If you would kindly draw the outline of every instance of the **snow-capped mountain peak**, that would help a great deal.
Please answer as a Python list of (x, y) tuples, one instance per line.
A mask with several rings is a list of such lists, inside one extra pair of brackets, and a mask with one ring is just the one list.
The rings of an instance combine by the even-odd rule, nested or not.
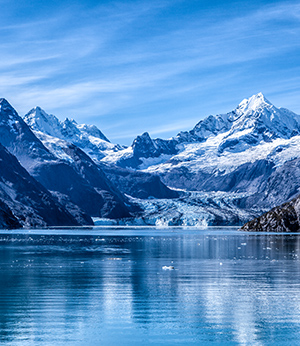
[(51, 136), (59, 136), (61, 124), (58, 118), (51, 114), (47, 114), (44, 110), (37, 106), (31, 110), (25, 115), (24, 120), (31, 128), (31, 129), (35, 131), (39, 131)]
[[(273, 148), (271, 144), (287, 140), (300, 134), (300, 116), (286, 109), (275, 107), (261, 92), (242, 101), (235, 109), (228, 113), (216, 115), (211, 115), (200, 121), (191, 131), (181, 132), (171, 140), (152, 139), (147, 133), (137, 137), (130, 148), (131, 157), (128, 156), (129, 149), (118, 152), (118, 155), (106, 155), (104, 161), (118, 164), (123, 166), (154, 171), (164, 172), (181, 167), (192, 167), (196, 172), (202, 165), (209, 170), (210, 163), (213, 170), (227, 171), (229, 166), (235, 167), (237, 163), (253, 161), (252, 152), (261, 153), (257, 148)], [(229, 156), (234, 159), (229, 163)], [(220, 165), (215, 163), (222, 160)]]
[(105, 141), (110, 142), (108, 138), (97, 128), (98, 127), (94, 125), (82, 124), (78, 124), (76, 123), (77, 128), (82, 132), (87, 134), (88, 135), (92, 136)]
[(207, 140), (209, 137), (230, 131), (229, 134), (239, 131), (243, 131), (251, 127), (254, 128), (258, 118), (264, 123), (270, 123), (270, 116), (277, 111), (277, 108), (273, 106), (271, 102), (266, 99), (262, 93), (259, 93), (247, 99), (245, 99), (232, 111), (225, 114), (211, 115), (202, 120), (189, 132), (181, 133), (177, 135), (178, 140), (185, 141), (201, 142)]
[(254, 95), (248, 99), (244, 99), (238, 106), (236, 109), (236, 112), (243, 114), (247, 113), (254, 112), (265, 107), (269, 107), (273, 106), (271, 102), (266, 99), (264, 95), (261, 92), (255, 95)]
[(300, 116), (286, 109), (281, 108), (277, 108), (269, 101), (265, 97), (261, 92), (242, 101), (233, 111), (226, 114), (222, 114), (208, 117), (201, 121), (188, 133), (179, 134), (177, 138), (183, 137), (185, 141), (201, 142), (205, 141), (209, 138), (222, 134), (222, 143), (220, 143), (220, 153), (224, 150), (243, 150), (247, 147), (256, 145), (262, 141), (267, 142), (276, 138), (281, 138), (288, 139), (300, 132)]
[(2, 122), (19, 120), (19, 117), (17, 113), (7, 100), (4, 98), (0, 98), (0, 109), (1, 117), (0, 121)]
[(11, 107), (11, 106), (8, 101), (4, 98), (0, 98), (0, 105), (1, 109), (3, 107), (9, 107), (7, 106)]
[(47, 113), (39, 107), (35, 107), (28, 113), (24, 116), (24, 120), (41, 140), (45, 139), (43, 134), (72, 143), (79, 147), (94, 159), (97, 161), (101, 160), (105, 156), (104, 152), (108, 150), (117, 151), (121, 149), (121, 147), (117, 145), (111, 144), (104, 134), (94, 125), (79, 124), (73, 119), (67, 118), (63, 121), (61, 121), (55, 116)]
[(237, 115), (237, 116), (230, 129), (229, 135), (242, 131), (249, 130), (258, 139), (260, 138), (267, 141), (273, 138), (289, 138), (300, 132), (300, 116), (288, 110), (275, 107), (271, 102), (266, 99), (262, 93), (258, 93), (257, 95), (254, 95), (248, 99), (243, 100), (232, 113)]

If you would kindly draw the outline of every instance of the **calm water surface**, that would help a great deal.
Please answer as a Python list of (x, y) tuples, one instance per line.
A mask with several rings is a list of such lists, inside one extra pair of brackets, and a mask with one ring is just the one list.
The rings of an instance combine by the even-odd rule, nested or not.
[[(54, 230), (17, 233), (0, 233), (0, 344), (7, 345), (165, 345), (300, 345), (300, 235), (288, 235), (245, 234), (235, 230), (213, 229), (199, 231), (193, 230), (165, 230), (109, 229), (95, 228), (91, 230)], [(163, 266), (175, 267), (164, 271)]]

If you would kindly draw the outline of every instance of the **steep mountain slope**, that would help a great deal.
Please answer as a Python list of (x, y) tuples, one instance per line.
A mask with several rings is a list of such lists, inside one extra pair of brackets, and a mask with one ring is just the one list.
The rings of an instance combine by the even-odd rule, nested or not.
[(50, 161), (54, 159), (53, 155), (52, 155), (36, 137), (23, 120), (6, 100), (2, 98), (0, 101), (0, 141), (3, 146), (9, 150), (9, 152), (16, 156), (22, 165), (28, 169), (33, 169), (35, 165), (45, 161)]
[[(87, 154), (75, 145), (60, 139), (35, 131), (36, 134), (41, 140), (50, 152), (58, 158), (60, 158), (60, 165), (64, 165), (65, 174), (58, 180), (56, 170), (61, 168), (56, 163), (54, 168), (47, 161), (45, 165), (41, 165), (36, 169), (41, 177), (41, 183), (52, 191), (58, 191), (68, 196), (75, 203), (81, 206), (82, 209), (87, 211), (92, 216), (97, 216), (115, 219), (130, 217), (131, 213), (139, 210), (133, 205), (131, 206), (125, 196), (112, 184), (103, 171)], [(83, 195), (82, 189), (85, 190)], [(68, 165), (68, 170), (65, 169)]]
[[(110, 165), (106, 165), (101, 163), (97, 165), (91, 158), (75, 145), (65, 141), (42, 133), (38, 131), (33, 131), (48, 149), (52, 153), (63, 160), (69, 162), (72, 166), (76, 168), (78, 173), (83, 175), (86, 180), (97, 189), (101, 189), (100, 183), (102, 185), (102, 190), (113, 190), (124, 203), (128, 205), (128, 200), (120, 193), (124, 193), (135, 197), (144, 198), (154, 197), (157, 198), (174, 198), (178, 197), (178, 192), (169, 189), (162, 183), (159, 177), (147, 173), (134, 171)], [(116, 204), (116, 208), (120, 211), (122, 210), (122, 206), (120, 204)], [(133, 205), (129, 208), (133, 212), (138, 210)], [(107, 195), (105, 200), (109, 200)]]
[[(81, 170), (73, 162), (68, 162), (57, 157), (47, 149), (39, 139), (35, 135), (6, 100), (0, 99), (0, 106), (0, 142), (7, 147), (10, 152), (14, 154), (31, 175), (37, 179), (42, 185), (56, 196), (75, 217), (80, 216), (80, 221), (84, 220), (90, 224), (90, 218), (86, 215), (103, 217), (120, 218), (130, 216), (130, 212), (124, 201), (120, 197), (107, 183), (108, 180), (104, 174), (98, 179), (97, 188), (87, 180)], [(105, 206), (109, 199), (116, 201), (116, 207), (109, 210)]]
[(162, 183), (160, 178), (156, 175), (144, 172), (130, 170), (130, 169), (121, 168), (117, 166), (109, 165), (102, 164), (101, 166), (104, 171), (109, 178), (118, 189), (124, 193), (133, 197), (144, 199), (154, 198), (159, 199), (168, 199), (177, 198), (181, 195), (179, 192), (168, 188), (165, 184)]
[(16, 158), (11, 154), (0, 144), (0, 207), (2, 216), (5, 215), (10, 217), (5, 227), (14, 227), (23, 225), (27, 227), (64, 226), (78, 226), (79, 224), (71, 214), (57, 202), (47, 190), (33, 178), (28, 173), (20, 164)]

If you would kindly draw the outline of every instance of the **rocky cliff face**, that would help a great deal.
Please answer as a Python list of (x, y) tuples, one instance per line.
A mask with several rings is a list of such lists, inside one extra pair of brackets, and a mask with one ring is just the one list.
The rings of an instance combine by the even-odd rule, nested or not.
[(13, 214), (10, 208), (1, 200), (0, 201), (0, 228), (3, 229), (14, 229), (21, 228), (22, 226), (20, 222), (18, 220)]
[(245, 231), (260, 232), (300, 232), (300, 196), (282, 205), (274, 208), (268, 212), (259, 217), (252, 220), (244, 225), (241, 230)]

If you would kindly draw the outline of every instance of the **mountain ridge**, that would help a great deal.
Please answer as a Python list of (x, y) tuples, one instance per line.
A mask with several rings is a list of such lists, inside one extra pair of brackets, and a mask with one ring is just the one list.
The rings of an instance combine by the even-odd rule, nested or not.
[[(205, 209), (209, 215), (210, 224), (222, 223), (222, 216), (227, 224), (245, 221), (247, 217), (254, 216), (274, 206), (275, 201), (284, 202), (286, 198), (293, 198), (299, 191), (298, 187), (293, 186), (298, 174), (297, 165), (289, 165), (291, 161), (297, 159), (297, 153), (300, 148), (300, 116), (284, 108), (276, 108), (261, 92), (247, 99), (242, 100), (234, 110), (228, 113), (208, 116), (197, 123), (192, 130), (179, 133), (170, 139), (152, 139), (147, 132), (135, 138), (131, 146), (126, 148), (119, 147), (117, 150), (103, 149), (101, 159), (92, 154), (81, 143), (81, 148), (94, 159), (98, 166), (102, 167), (120, 190), (134, 198), (136, 203), (140, 205), (149, 221), (159, 217), (163, 209), (165, 220), (169, 212), (170, 224), (188, 222), (184, 215), (189, 209), (189, 202), (202, 210), (200, 219), (205, 223)], [(35, 130), (36, 135), (45, 143), (49, 150), (57, 155), (66, 155), (62, 144)], [(281, 173), (295, 178), (287, 179), (287, 186), (279, 188), (281, 195), (275, 189), (277, 178)], [(227, 218), (218, 205), (230, 205), (233, 210), (231, 218)], [(222, 194), (218, 203), (218, 192), (227, 193), (231, 202), (224, 202), (226, 198)], [(177, 197), (161, 185), (160, 181), (177, 193)], [(151, 193), (155, 196), (153, 202), (142, 202), (146, 198), (151, 198)], [(155, 183), (158, 187), (151, 192), (151, 184)], [(210, 203), (205, 194), (213, 194)], [(200, 191), (196, 195), (188, 191)], [(157, 194), (153, 191), (161, 191), (163, 195)], [(148, 208), (157, 212), (148, 213)], [(172, 203), (179, 197), (180, 202)], [(276, 194), (277, 199), (269, 197)], [(195, 213), (193, 219), (198, 219)], [(154, 179), (150, 176), (159, 177)]]
[(27, 113), (23, 118), (26, 123), (33, 131), (43, 133), (72, 143), (76, 145), (86, 152), (90, 156), (92, 156), (94, 160), (100, 161), (104, 156), (103, 151), (110, 150), (117, 150), (121, 149), (121, 146), (112, 144), (109, 140), (95, 125), (79, 124), (73, 119), (65, 118), (65, 121), (60, 121), (56, 116), (47, 113), (42, 109), (40, 107), (36, 106)]
[(209, 116), (201, 120), (189, 131), (181, 132), (169, 139), (151, 138), (147, 132), (135, 138), (131, 146), (126, 148), (109, 142), (100, 130), (93, 125), (77, 124), (75, 120), (66, 118), (64, 122), (36, 107), (24, 116), (25, 123), (5, 99), (0, 102), (0, 133), (4, 134), (0, 138), (17, 157), (31, 174), (61, 203), (78, 218), (80, 208), (90, 216), (105, 217), (117, 219), (122, 223), (185, 225), (234, 225), (241, 224), (279, 204), (287, 202), (299, 194), (300, 166), (300, 116), (284, 108), (276, 108), (261, 92), (241, 101), (235, 109), (227, 113)]

